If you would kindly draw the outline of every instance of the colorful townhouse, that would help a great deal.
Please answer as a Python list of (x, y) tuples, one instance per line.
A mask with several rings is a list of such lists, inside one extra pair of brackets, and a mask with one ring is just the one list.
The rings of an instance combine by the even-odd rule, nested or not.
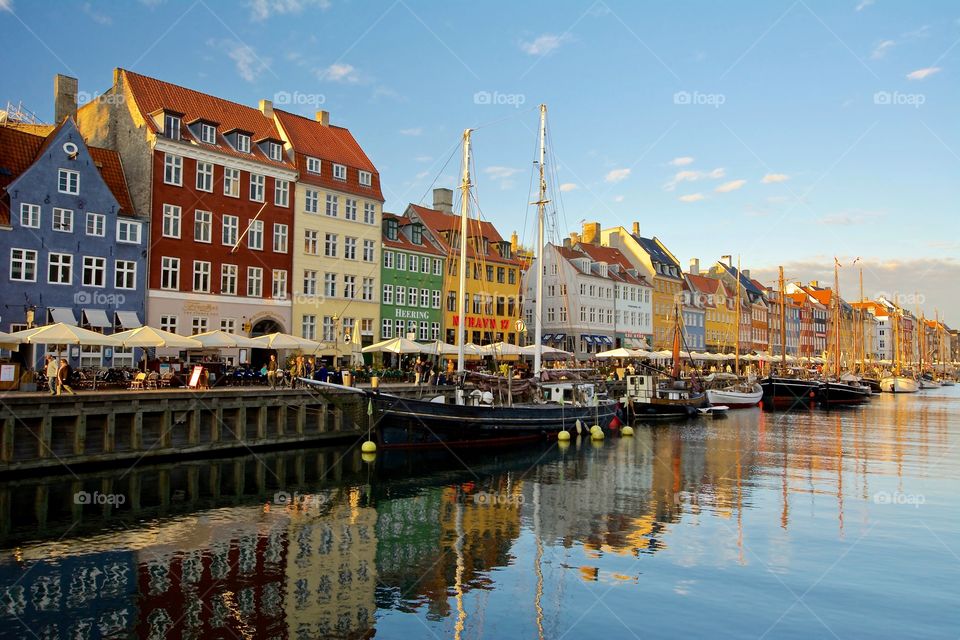
[(702, 296), (694, 295), (694, 290), (686, 279), (686, 273), (682, 293), (683, 298), (682, 313), (684, 323), (685, 349), (691, 351), (702, 351), (706, 349), (706, 338), (705, 317), (706, 313)]
[(292, 332), (300, 336), (321, 341), (324, 346), (320, 354), (332, 359), (346, 354), (344, 342), (359, 330), (361, 346), (374, 343), (380, 320), (381, 229), (383, 196), (378, 171), (349, 130), (330, 123), (328, 111), (318, 111), (313, 119), (275, 109), (270, 101), (263, 100), (259, 103), (262, 114), (274, 123), (299, 175), (293, 199), (292, 278)]
[(512, 242), (504, 240), (490, 222), (468, 219), (466, 279), (466, 291), (460, 292), (459, 275), (461, 217), (452, 213), (453, 192), (449, 189), (437, 188), (433, 194), (433, 208), (413, 204), (409, 204), (403, 216), (413, 222), (420, 222), (448, 257), (444, 277), (444, 319), (442, 328), (444, 341), (455, 345), (460, 314), (457, 300), (464, 302), (465, 341), (483, 345), (501, 341), (520, 345), (520, 335), (525, 328), (521, 322), (520, 279), (521, 261), (514, 255)]
[(890, 312), (884, 305), (876, 301), (866, 300), (852, 304), (869, 320), (868, 326), (873, 330), (865, 334), (864, 352), (875, 360), (893, 360), (893, 331)]
[[(128, 191), (120, 156), (114, 151), (87, 145), (75, 123), (77, 80), (60, 76), (55, 83), (61, 95), (56, 108), (57, 126), (21, 126), (11, 122), (0, 126), (0, 253), (8, 265), (0, 275), (2, 330), (11, 331), (60, 322), (107, 334), (141, 326), (144, 318), (147, 234), (146, 221), (137, 215)], [(134, 350), (95, 346), (71, 347), (48, 345), (34, 348), (26, 366), (39, 367), (47, 351), (67, 357), (73, 367), (133, 366), (140, 356)]]
[(432, 238), (421, 222), (413, 222), (408, 218), (384, 212), (382, 226), (382, 256), (380, 281), (382, 285), (380, 309), (381, 324), (380, 339), (384, 340), (396, 337), (406, 337), (418, 341), (438, 340), (442, 337), (444, 276), (446, 255), (437, 241)]
[(737, 325), (737, 314), (734, 297), (730, 293), (721, 279), (708, 277), (697, 273), (689, 272), (685, 278), (696, 304), (704, 309), (704, 323), (705, 347), (707, 351), (715, 353), (732, 353), (735, 349)]
[[(741, 352), (764, 352), (769, 348), (767, 332), (769, 324), (768, 305), (762, 285), (750, 278), (750, 270), (739, 270), (733, 265), (731, 256), (724, 256), (725, 260), (718, 261), (709, 269), (708, 276), (722, 279), (728, 291), (734, 292), (735, 299), (737, 286), (739, 280), (741, 306), (739, 317), (739, 325)], [(694, 269), (694, 258), (691, 262), (691, 269)], [(699, 269), (699, 261), (696, 259), (696, 268)]]
[(291, 301), (292, 237), (296, 164), (285, 152), (284, 141), (273, 120), (259, 110), (119, 68), (115, 71), (113, 85), (99, 98), (78, 111), (79, 127), (91, 140), (120, 152), (134, 205), (151, 215), (148, 279), (147, 324), (186, 335), (215, 329), (252, 335), (291, 331)]
[[(598, 223), (590, 223), (591, 234), (595, 229), (600, 233), (602, 245), (612, 247), (621, 251), (638, 270), (653, 286), (652, 312), (653, 349), (667, 349), (672, 343), (678, 302), (681, 298), (684, 280), (681, 265), (677, 259), (657, 237), (647, 238), (640, 235), (640, 224), (634, 221), (630, 233), (622, 226), (599, 231)], [(584, 242), (591, 242), (590, 238), (584, 233)]]

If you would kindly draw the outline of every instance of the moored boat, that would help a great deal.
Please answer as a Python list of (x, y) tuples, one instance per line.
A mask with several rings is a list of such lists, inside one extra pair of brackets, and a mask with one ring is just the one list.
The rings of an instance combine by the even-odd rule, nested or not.
[(814, 380), (810, 380), (777, 376), (770, 376), (760, 381), (762, 392), (762, 400), (765, 407), (780, 408), (791, 408), (797, 406), (806, 406), (812, 404), (816, 399), (819, 391), (820, 383)]
[(911, 377), (900, 375), (892, 375), (883, 377), (880, 381), (880, 388), (883, 393), (916, 393), (919, 388), (916, 381)]
[(758, 405), (763, 398), (763, 388), (757, 382), (738, 382), (736, 377), (731, 375), (732, 380), (723, 381), (724, 376), (712, 379), (708, 376), (704, 379), (708, 386), (706, 393), (708, 402), (712, 405), (722, 405), (732, 409), (750, 408)]
[(821, 384), (818, 392), (817, 399), (818, 402), (829, 405), (853, 405), (866, 403), (870, 401), (872, 392), (868, 386), (860, 384), (856, 382), (834, 381), (826, 381)]
[(707, 405), (706, 393), (690, 389), (683, 380), (658, 384), (654, 375), (638, 375), (626, 377), (626, 395), (623, 399), (634, 418), (653, 419), (671, 419), (691, 417), (698, 415), (697, 409)]

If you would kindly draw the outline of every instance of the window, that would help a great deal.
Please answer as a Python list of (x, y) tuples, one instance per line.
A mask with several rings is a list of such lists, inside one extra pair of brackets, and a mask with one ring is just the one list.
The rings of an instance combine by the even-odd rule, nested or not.
[(79, 194), (79, 172), (65, 169), (60, 169), (58, 179), (58, 189), (60, 193), (72, 194), (75, 195)]
[(433, 264), (433, 275), (438, 276), (442, 275), (442, 263), (441, 259), (434, 259)]
[(251, 201), (260, 202), (264, 202), (265, 184), (265, 175), (250, 174), (249, 195)]
[(272, 297), (275, 299), (282, 300), (287, 298), (287, 270), (274, 269), (272, 272)]
[(136, 277), (137, 265), (135, 261), (115, 260), (115, 288), (132, 290), (136, 288)]
[(93, 287), (105, 287), (106, 260), (102, 257), (84, 256), (83, 261), (83, 285)]
[(396, 337), (405, 337), (405, 320), (395, 320), (395, 329)]
[(312, 157), (306, 157), (306, 164), (307, 172), (319, 175), (321, 174), (321, 163), (320, 159)]
[(429, 323), (425, 321), (421, 321), (419, 325), (419, 340), (427, 340), (429, 335)]
[(474, 294), (472, 301), (472, 311), (474, 314), (478, 314), (482, 313), (482, 296), (479, 294)]
[(229, 196), (239, 198), (240, 184), (240, 170), (238, 169), (224, 167), (224, 185), (223, 194)]
[(360, 185), (365, 186), (371, 186), (372, 180), (372, 175), (370, 172), (361, 170), (359, 173), (359, 181)]
[(216, 144), (216, 128), (209, 124), (201, 123), (200, 127), (201, 137), (201, 141), (208, 144)]
[(200, 333), (205, 333), (208, 329), (208, 318), (205, 316), (193, 316), (191, 328), (192, 328), (192, 336)]
[(393, 305), (393, 285), (388, 284), (384, 284), (383, 287), (382, 304), (387, 305)]
[(232, 318), (221, 318), (220, 323), (220, 330), (226, 333), (235, 334), (236, 332), (236, 319)]
[(497, 270), (497, 282), (501, 284), (505, 282), (505, 271), (506, 271), (504, 267), (498, 267)]
[(364, 223), (374, 225), (372, 224), (376, 224), (376, 209), (375, 204), (368, 202), (364, 202)]
[(182, 169), (183, 161), (182, 157), (171, 154), (165, 154), (164, 165), (164, 183), (176, 186), (182, 186)]
[(211, 263), (206, 261), (193, 261), (193, 292), (208, 293), (210, 289)]
[(447, 311), (457, 311), (456, 306), (457, 301), (456, 300), (456, 295), (454, 291), (449, 291), (447, 298)]
[(233, 215), (225, 214), (222, 219), (222, 243), (223, 245), (232, 247), (237, 244), (239, 223), (239, 218)]
[(338, 217), (338, 208), (339, 200), (338, 196), (331, 194), (327, 194), (326, 199), (326, 207), (325, 212), (327, 216), (334, 217)]
[(407, 254), (403, 253), (397, 253), (397, 269), (402, 271), (406, 270), (407, 260)]
[(414, 287), (410, 287), (408, 290), (409, 302), (409, 306), (413, 307), (417, 307), (418, 293), (418, 289)]
[(14, 281), (31, 282), (36, 282), (37, 254), (36, 250), (21, 249), (11, 248), (10, 271), (10, 280)]
[(337, 234), (325, 233), (325, 246), (324, 255), (327, 257), (337, 257)]
[(179, 116), (171, 114), (164, 114), (164, 136), (171, 139), (176, 140), (180, 140), (180, 133), (181, 119)]
[(56, 253), (51, 252), (48, 256), (48, 283), (53, 284), (61, 284), (68, 285), (72, 284), (72, 255), (68, 254)]
[(344, 217), (346, 220), (357, 221), (357, 199), (345, 198), (345, 213)]
[(316, 315), (305, 315), (302, 317), (301, 330), (301, 334), (303, 338), (314, 340), (316, 337)]
[(333, 167), (334, 178), (337, 180), (345, 181), (347, 172), (346, 166), (338, 164), (334, 164)]
[(279, 179), (275, 179), (275, 205), (281, 207), (285, 208), (289, 206), (289, 181)]
[(21, 226), (27, 228), (39, 228), (40, 224), (40, 206), (21, 202), (20, 221)]
[(394, 252), (390, 251), (384, 251), (383, 256), (384, 268), (391, 269), (394, 267)]
[(222, 264), (221, 269), (221, 282), (220, 291), (222, 295), (237, 295), (238, 266), (233, 264)]
[(303, 284), (302, 291), (304, 295), (311, 296), (317, 296), (318, 272), (315, 270), (304, 270), (303, 275)]
[(69, 233), (72, 233), (73, 227), (73, 211), (69, 209), (57, 208), (53, 209), (52, 230)]
[(105, 216), (102, 214), (87, 212), (86, 217), (86, 234), (89, 236), (105, 237)]
[(260, 267), (247, 267), (247, 296), (252, 297), (262, 297), (263, 269)]
[(160, 319), (160, 329), (164, 331), (175, 333), (177, 332), (178, 322), (177, 316), (166, 315), (162, 315)]
[(263, 244), (264, 224), (262, 220), (254, 220), (250, 222), (248, 234), (248, 248), (254, 250), (263, 250)]
[(117, 224), (117, 241), (121, 243), (135, 244), (140, 245), (141, 224), (137, 222), (126, 220), (119, 220)]
[(406, 287), (397, 285), (395, 289), (396, 297), (396, 306), (406, 306)]
[(345, 237), (344, 250), (344, 259), (351, 260), (356, 260), (356, 255), (357, 239), (350, 237)]
[(287, 253), (288, 249), (288, 225), (279, 223), (275, 223), (273, 227), (273, 251), (277, 253)]
[(439, 340), (440, 336), (440, 326), (438, 322), (431, 323), (431, 327), (430, 340)]
[(418, 245), (422, 245), (422, 240), (423, 230), (422, 226), (418, 224), (414, 224), (411, 228), (411, 240), (414, 244)]
[(337, 275), (334, 273), (324, 273), (324, 296), (331, 298), (336, 298), (336, 291)]
[(429, 274), (430, 270), (430, 262), (431, 262), (430, 258), (422, 257), (421, 260), (421, 266), (420, 271), (424, 274)]
[(309, 229), (304, 229), (304, 252), (309, 255), (318, 255), (319, 251), (319, 236), (318, 231)]
[(392, 338), (392, 332), (393, 324), (392, 320), (386, 318), (382, 320), (382, 324), (381, 339), (388, 339)]
[(493, 282), (494, 278), (494, 267), (491, 265), (487, 265), (486, 268), (486, 280), (489, 282)]
[(282, 146), (275, 142), (268, 142), (268, 154), (270, 159), (278, 162), (282, 161)]
[(237, 136), (237, 150), (243, 153), (250, 153), (251, 148), (250, 143), (250, 136), (246, 134), (238, 133)]
[(440, 290), (434, 290), (432, 293), (432, 307), (435, 309), (441, 309), (441, 294)]
[(162, 218), (162, 236), (172, 238), (180, 238), (181, 207), (174, 205), (164, 204)]
[(356, 276), (350, 275), (344, 275), (344, 298), (349, 299), (354, 299), (356, 291)]
[(196, 167), (196, 188), (202, 191), (209, 192), (213, 192), (213, 179), (214, 169), (212, 163), (202, 162), (198, 161)]
[(409, 255), (409, 271), (414, 272), (419, 271), (419, 256), (415, 255)]
[(312, 189), (305, 189), (304, 211), (307, 213), (311, 213), (315, 214), (318, 213), (319, 192)]
[(179, 290), (179, 272), (180, 262), (179, 258), (169, 257), (161, 257), (161, 289), (170, 290)]
[(373, 301), (374, 283), (374, 278), (364, 277), (362, 281), (362, 300), (367, 301)]
[(335, 340), (335, 324), (332, 316), (324, 316), (322, 323), (322, 340), (329, 342)]
[(374, 242), (371, 240), (363, 240), (363, 261), (368, 262), (375, 262), (375, 255)]
[(194, 219), (194, 239), (196, 242), (207, 243), (211, 243), (212, 227), (212, 212), (200, 210), (195, 210)]
[(420, 291), (420, 306), (424, 308), (428, 308), (430, 303), (430, 291), (423, 287)]

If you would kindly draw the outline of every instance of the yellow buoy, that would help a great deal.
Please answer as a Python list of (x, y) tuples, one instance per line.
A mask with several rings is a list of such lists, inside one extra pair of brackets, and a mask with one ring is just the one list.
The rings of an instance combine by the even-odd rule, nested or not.
[(375, 453), (377, 449), (376, 445), (373, 441), (369, 440), (363, 443), (361, 447), (361, 453)]
[(368, 463), (373, 463), (376, 459), (376, 453), (361, 453), (361, 457), (363, 462)]
[(565, 442), (569, 442), (571, 436), (569, 432), (565, 430), (561, 430), (557, 436), (558, 441)]
[(599, 449), (603, 448), (604, 444), (604, 439), (591, 438), (590, 444), (593, 449)]
[(591, 440), (603, 440), (605, 436), (604, 435), (603, 431), (598, 428), (597, 429), (597, 430), (591, 432)]
[(570, 447), (570, 441), (568, 440), (566, 441), (558, 441), (558, 450), (562, 453), (567, 451)]
[(624, 426), (621, 430), (621, 435), (624, 436), (632, 436), (634, 435), (634, 431), (632, 427), (628, 425), (629, 426)]
[(598, 425), (594, 425), (590, 427), (590, 433), (602, 432), (602, 428)]

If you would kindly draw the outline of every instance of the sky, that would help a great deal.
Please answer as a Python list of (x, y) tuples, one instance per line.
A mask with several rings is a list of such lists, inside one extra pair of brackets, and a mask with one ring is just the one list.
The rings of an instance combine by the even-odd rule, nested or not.
[(53, 75), (60, 72), (78, 77), (83, 101), (109, 88), (116, 66), (254, 106), (263, 98), (303, 115), (328, 109), (332, 123), (349, 127), (380, 172), (388, 211), (401, 212), (409, 201), (430, 204), (433, 187), (455, 187), (459, 180), (459, 146), (463, 129), (471, 128), (479, 213), (507, 236), (515, 229), (527, 244), (534, 238), (531, 186), (540, 102), (548, 106), (549, 235), (556, 240), (594, 220), (606, 227), (640, 222), (642, 235), (659, 237), (685, 266), (695, 257), (708, 264), (729, 253), (769, 285), (782, 264), (789, 280), (832, 280), (834, 256), (841, 262), (841, 295), (855, 300), (861, 267), (867, 297), (886, 293), (960, 327), (960, 217), (960, 117), (960, 4), (950, 0), (772, 0), (744, 2), (449, 2), (326, 0), (129, 0), (125, 2), (0, 0), (0, 27), (8, 57), (0, 82), (0, 102), (21, 103), (46, 122), (53, 118)]

